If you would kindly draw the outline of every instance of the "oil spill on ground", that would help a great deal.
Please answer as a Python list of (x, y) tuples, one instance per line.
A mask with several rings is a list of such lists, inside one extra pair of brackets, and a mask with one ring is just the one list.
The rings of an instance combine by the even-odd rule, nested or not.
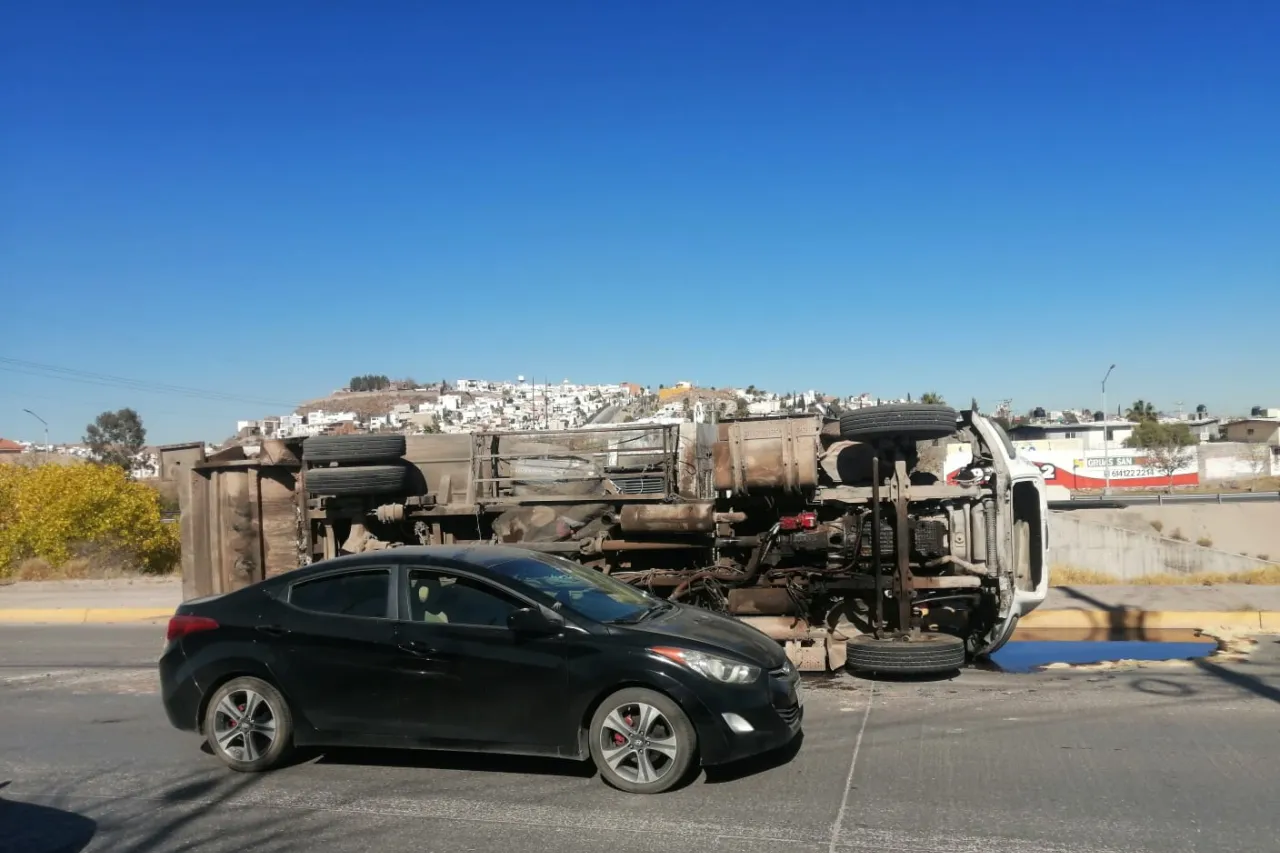
[(1218, 648), (1218, 642), (1206, 638), (1201, 640), (1169, 642), (1154, 641), (1012, 641), (979, 667), (991, 671), (1014, 673), (1025, 673), (1037, 671), (1052, 664), (1082, 666), (1117, 661), (1151, 662), (1194, 659), (1212, 655)]

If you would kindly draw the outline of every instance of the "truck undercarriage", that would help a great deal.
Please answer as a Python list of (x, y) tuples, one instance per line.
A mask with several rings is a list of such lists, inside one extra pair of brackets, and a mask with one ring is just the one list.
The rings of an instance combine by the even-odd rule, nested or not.
[[(276, 526), (296, 530), (296, 563), (407, 544), (502, 543), (566, 556), (662, 596), (745, 619), (783, 644), (801, 669), (856, 668), (895, 672), (947, 671), (1004, 644), (1021, 614), (1039, 604), (1047, 584), (1044, 487), (1037, 468), (1018, 460), (1006, 435), (976, 412), (958, 413), (944, 406), (896, 405), (853, 410), (838, 420), (809, 415), (696, 424), (622, 425), (561, 432), (512, 432), (419, 436), (379, 435), (317, 436), (297, 444), (264, 442), (261, 455), (289, 490), (289, 502), (278, 488)], [(949, 445), (968, 445), (970, 460), (948, 479), (944, 463)], [(193, 466), (196, 483), (236, 459), (213, 457)]]

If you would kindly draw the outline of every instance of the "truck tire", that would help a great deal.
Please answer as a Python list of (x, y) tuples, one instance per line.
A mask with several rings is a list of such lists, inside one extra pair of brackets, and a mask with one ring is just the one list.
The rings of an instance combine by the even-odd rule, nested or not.
[(924, 674), (948, 672), (960, 669), (966, 664), (966, 651), (963, 639), (951, 635), (936, 633), (924, 633), (911, 640), (877, 639), (870, 635), (861, 635), (847, 642), (847, 667), (856, 671), (895, 674)]
[(943, 405), (910, 403), (906, 404), (891, 404), (868, 407), (848, 412), (840, 418), (841, 435), (844, 439), (857, 441), (895, 436), (899, 436), (919, 441), (943, 438), (952, 435), (957, 429), (958, 414), (953, 408)]
[(402, 457), (407, 449), (404, 435), (383, 435), (362, 434), (352, 435), (312, 436), (303, 442), (303, 457), (305, 462), (355, 462), (364, 463), (393, 461)]
[(357, 467), (308, 469), (305, 473), (306, 489), (309, 494), (335, 496), (403, 494), (407, 488), (409, 472), (407, 466), (382, 465)]

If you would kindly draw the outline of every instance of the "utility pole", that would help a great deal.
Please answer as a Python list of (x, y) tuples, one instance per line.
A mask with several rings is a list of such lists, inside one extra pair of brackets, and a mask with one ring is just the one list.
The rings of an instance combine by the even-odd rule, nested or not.
[(1104, 495), (1110, 495), (1109, 429), (1108, 424), (1109, 414), (1107, 409), (1106, 388), (1107, 381), (1115, 366), (1114, 362), (1105, 374), (1101, 384), (1102, 396), (1104, 467)]
[(40, 416), (31, 410), (25, 408), (22, 410), (42, 423), (44, 428), (44, 432), (45, 442), (44, 441), (46, 455), (50, 452), (51, 448), (49, 440), (49, 427), (47, 422)]

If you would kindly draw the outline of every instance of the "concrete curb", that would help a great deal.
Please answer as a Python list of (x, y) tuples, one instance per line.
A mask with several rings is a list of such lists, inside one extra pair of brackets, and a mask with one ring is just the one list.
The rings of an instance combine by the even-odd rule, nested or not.
[(1201, 630), (1206, 631), (1220, 629), (1240, 631), (1280, 632), (1280, 611), (1149, 611), (1137, 609), (1122, 608), (1114, 611), (1077, 609), (1037, 610), (1021, 618), (1017, 628), (1094, 631), (1104, 632), (1120, 630), (1136, 634), (1146, 631), (1171, 630)]
[(0, 624), (100, 624), (142, 622), (167, 619), (174, 614), (174, 608), (158, 608), (121, 607), (117, 608), (12, 608), (0, 609)]

